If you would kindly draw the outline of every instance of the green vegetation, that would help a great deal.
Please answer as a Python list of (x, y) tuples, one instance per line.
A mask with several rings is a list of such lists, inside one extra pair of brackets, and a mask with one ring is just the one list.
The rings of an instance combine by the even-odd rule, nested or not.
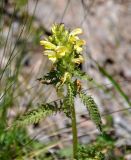
[[(59, 25), (60, 24), (57, 24), (52, 27), (52, 34), (47, 41), (44, 40), (40, 42), (44, 47), (46, 49), (44, 52), (53, 63), (53, 68), (47, 75), (42, 78), (38, 79), (43, 83), (49, 85), (51, 84), (55, 86), (57, 91), (62, 90), (63, 91), (62, 96), (63, 94), (63, 101), (61, 101), (61, 106), (55, 106), (47, 104), (35, 110), (31, 111), (25, 115), (24, 115), (13, 124), (16, 126), (18, 126), (27, 124), (32, 123), (36, 123), (42, 118), (56, 112), (63, 111), (67, 116), (71, 118), (72, 123), (73, 145), (73, 158), (75, 159), (79, 159), (77, 158), (78, 148), (78, 144), (76, 122), (76, 116), (74, 102), (74, 98), (78, 95), (86, 106), (90, 114), (91, 118), (95, 123), (99, 130), (102, 132), (102, 125), (100, 115), (97, 106), (92, 97), (86, 95), (82, 90), (82, 86), (81, 81), (77, 79), (77, 75), (79, 74), (79, 79), (84, 77), (82, 76), (86, 74), (84, 73), (79, 70), (78, 65), (83, 62), (82, 51), (82, 47), (85, 43), (84, 41), (80, 39), (77, 35), (82, 33), (82, 30), (78, 28), (70, 32), (66, 30), (63, 24)], [(65, 91), (66, 93), (64, 96)]]
[[(79, 68), (84, 61), (83, 55), (86, 42), (78, 36), (83, 33), (80, 27), (71, 31), (65, 28), (64, 24), (54, 24), (52, 27), (51, 32), (46, 30), (40, 23), (36, 24), (37, 18), (34, 16), (38, 0), (34, 1), (36, 2), (32, 15), (28, 15), (28, 0), (21, 0), (17, 1), (13, 0), (11, 2), (2, 0), (0, 2), (0, 62), (0, 160), (41, 160), (45, 159), (47, 160), (62, 159), (68, 160), (72, 159), (83, 160), (124, 160), (122, 153), (125, 154), (130, 152), (130, 146), (124, 146), (118, 148), (115, 143), (117, 139), (114, 132), (114, 122), (112, 116), (108, 114), (105, 115), (106, 125), (102, 125), (101, 118), (97, 105), (92, 96), (88, 95), (84, 89), (82, 80), (86, 81), (92, 87), (97, 88), (105, 94), (110, 94), (110, 91), (103, 85), (93, 79)], [(64, 113), (71, 123), (73, 144), (67, 148), (59, 149), (55, 152), (51, 152), (51, 149), (56, 147), (60, 142), (57, 140), (45, 144), (42, 142), (29, 135), (27, 126), (31, 124), (35, 125), (39, 124), (39, 121), (57, 113)], [(93, 121), (99, 131), (100, 135), (98, 136), (92, 141), (84, 145), (79, 143), (78, 129), (74, 101), (76, 97), (79, 97), (81, 101), (85, 106), (89, 114), (88, 118)], [(40, 78), (41, 73), (45, 71), (43, 67), (40, 66), (40, 73), (34, 74), (31, 69), (30, 73), (23, 75), (23, 69), (28, 70), (29, 62), (27, 57), (31, 57), (39, 48), (39, 42), (44, 48), (43, 52), (51, 62), (51, 68), (49, 72), (45, 74)], [(106, 69), (94, 61), (100, 72), (104, 76), (109, 80), (116, 90), (129, 106), (131, 106), (131, 102), (129, 98), (117, 82), (112, 75), (110, 75)], [(52, 86), (56, 89), (59, 99), (48, 103), (44, 100), (46, 99), (42, 86)], [(28, 87), (29, 83), (34, 79), (39, 83), (40, 88), (32, 86)], [(40, 41), (40, 38), (43, 33), (49, 37)], [(34, 93), (30, 91), (34, 87)], [(38, 105), (33, 99), (37, 99)], [(23, 106), (23, 98), (25, 103)], [(121, 153), (116, 152), (120, 150)], [(30, 75), (33, 77), (31, 80)]]

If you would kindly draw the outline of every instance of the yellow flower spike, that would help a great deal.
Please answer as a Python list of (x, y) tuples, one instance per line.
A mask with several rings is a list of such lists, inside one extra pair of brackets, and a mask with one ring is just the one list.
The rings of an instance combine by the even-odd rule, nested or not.
[(76, 36), (74, 35), (82, 34), (82, 29), (81, 28), (77, 28), (75, 29), (71, 32), (70, 33), (69, 35)]
[(43, 40), (39, 42), (41, 43), (40, 44), (44, 46), (46, 50), (47, 49), (56, 49), (56, 46), (50, 42)]
[[(70, 32), (67, 30), (65, 28), (64, 24), (54, 24), (52, 27), (51, 32), (52, 30), (52, 35), (48, 37), (49, 38), (41, 41), (40, 40), (40, 44), (44, 46), (45, 52), (44, 52), (52, 62), (55, 63), (63, 58), (65, 60), (71, 53), (75, 53), (76, 55), (75, 54), (72, 58), (74, 62), (74, 63), (78, 63), (78, 64), (82, 62), (82, 58), (75, 58), (76, 56), (77, 55), (82, 52), (83, 48), (82, 48), (85, 43), (85, 41), (80, 39), (78, 36), (78, 35), (82, 33), (82, 29), (81, 28), (77, 28)], [(67, 56), (64, 55), (67, 54)], [(65, 64), (66, 66), (66, 63)]]

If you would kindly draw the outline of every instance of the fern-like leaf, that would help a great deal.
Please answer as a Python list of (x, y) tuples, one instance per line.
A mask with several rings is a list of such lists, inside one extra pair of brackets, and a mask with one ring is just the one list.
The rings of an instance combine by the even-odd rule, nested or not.
[(85, 93), (81, 92), (80, 91), (80, 95), (79, 93), (81, 99), (83, 103), (87, 108), (89, 112), (90, 117), (92, 120), (96, 125), (98, 129), (102, 132), (102, 124), (100, 114), (97, 106), (94, 100), (91, 96), (87, 96)]
[(83, 80), (92, 81), (94, 79), (88, 75), (84, 72), (82, 72), (82, 71), (78, 69), (74, 71), (74, 76), (79, 78)]
[(66, 115), (67, 117), (71, 118), (71, 109), (73, 104), (74, 106), (73, 102), (74, 104), (74, 94), (73, 85), (69, 84), (67, 86), (67, 94), (63, 101), (63, 106), (62, 104), (63, 111)]
[(12, 126), (15, 127), (23, 126), (31, 124), (36, 123), (42, 119), (47, 117), (48, 116), (52, 115), (52, 114), (57, 112), (56, 106), (55, 108), (53, 105), (49, 104), (41, 104), (43, 105), (39, 106), (39, 108), (33, 110), (28, 112), (27, 113), (23, 115), (14, 122)]

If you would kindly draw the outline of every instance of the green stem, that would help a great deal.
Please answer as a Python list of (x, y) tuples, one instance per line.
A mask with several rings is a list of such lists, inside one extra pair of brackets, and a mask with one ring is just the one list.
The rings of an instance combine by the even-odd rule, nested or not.
[(72, 117), (72, 127), (73, 141), (73, 159), (76, 159), (77, 157), (77, 149), (78, 145), (77, 132), (76, 120), (75, 107), (73, 104), (71, 109)]

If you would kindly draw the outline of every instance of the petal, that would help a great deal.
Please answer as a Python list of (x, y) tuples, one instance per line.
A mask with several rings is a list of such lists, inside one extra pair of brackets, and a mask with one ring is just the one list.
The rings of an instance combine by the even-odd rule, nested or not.
[(45, 50), (44, 53), (44, 55), (53, 56), (57, 53), (56, 52), (51, 50)]
[(78, 53), (82, 52), (83, 48), (78, 46), (79, 45), (75, 45), (74, 47), (75, 49)]
[(43, 40), (39, 42), (41, 43), (39, 44), (44, 45), (45, 49), (55, 49), (57, 47), (55, 45), (50, 42)]
[(52, 29), (51, 28), (52, 33), (55, 33), (57, 26), (56, 24), (53, 24)]
[(70, 34), (71, 35), (73, 35), (74, 36), (82, 33), (82, 29), (81, 28), (77, 28), (73, 30)]
[(82, 40), (80, 40), (80, 39), (76, 41), (76, 43), (78, 46), (82, 46), (86, 44), (86, 41)]
[(79, 54), (79, 58), (75, 58), (71, 61), (78, 64), (79, 64), (83, 62), (84, 60), (84, 58), (80, 55)]
[(67, 47), (62, 46), (58, 46), (56, 49), (56, 50), (58, 57), (63, 57), (65, 54), (67, 49), (65, 48)]
[(57, 58), (54, 56), (48, 56), (49, 60), (51, 60), (54, 64), (56, 62)]
[(50, 61), (51, 60), (53, 63), (56, 62), (57, 58), (56, 56), (56, 52), (51, 50), (46, 50), (45, 52), (44, 50), (44, 55), (47, 55)]
[(60, 24), (59, 29), (62, 33), (65, 29), (65, 28), (64, 24)]
[(69, 42), (73, 43), (77, 41), (78, 39), (79, 41), (79, 37), (77, 36), (70, 35), (69, 38)]

